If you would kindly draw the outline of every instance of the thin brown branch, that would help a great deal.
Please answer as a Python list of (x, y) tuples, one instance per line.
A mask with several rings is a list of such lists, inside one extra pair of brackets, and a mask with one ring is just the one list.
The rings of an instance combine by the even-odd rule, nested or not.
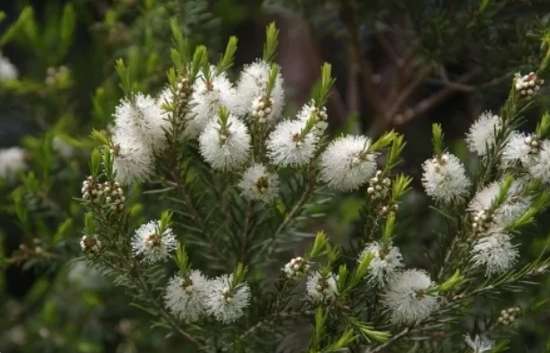
[[(395, 116), (392, 123), (397, 126), (406, 124), (418, 116), (424, 114), (438, 105), (452, 95), (459, 91), (454, 85), (447, 85), (446, 87), (440, 90), (429, 97), (422, 100), (413, 107), (408, 109), (404, 112)], [(457, 83), (464, 83), (468, 81), (477, 74), (477, 70), (473, 70), (461, 76), (457, 81)]]

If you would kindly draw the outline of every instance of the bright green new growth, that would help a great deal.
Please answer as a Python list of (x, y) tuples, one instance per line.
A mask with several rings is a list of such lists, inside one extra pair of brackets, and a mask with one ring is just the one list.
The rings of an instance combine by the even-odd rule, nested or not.
[(236, 36), (231, 36), (228, 41), (224, 54), (220, 59), (216, 67), (218, 73), (224, 72), (233, 66), (235, 53), (236, 53), (238, 40)]
[(332, 76), (331, 72), (332, 68), (330, 64), (324, 63), (321, 69), (321, 78), (315, 86), (312, 95), (313, 99), (315, 103), (315, 106), (319, 108), (325, 105), (331, 90), (335, 82), (335, 80)]
[(278, 44), (278, 39), (279, 31), (276, 26), (275, 22), (271, 22), (266, 28), (266, 39), (264, 45), (263, 52), (262, 56), (264, 61), (270, 63), (274, 61), (277, 52)]
[(443, 134), (442, 128), (440, 124), (435, 122), (432, 126), (432, 143), (434, 154), (438, 156), (442, 154), (444, 149)]

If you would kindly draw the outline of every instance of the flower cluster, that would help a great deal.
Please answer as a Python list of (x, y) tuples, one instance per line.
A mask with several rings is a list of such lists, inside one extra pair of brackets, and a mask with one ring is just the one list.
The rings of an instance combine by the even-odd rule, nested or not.
[(208, 281), (200, 271), (196, 270), (192, 270), (184, 275), (175, 275), (169, 282), (166, 289), (165, 300), (166, 307), (177, 317), (184, 322), (190, 322), (197, 321), (205, 312), (205, 298), (207, 294), (209, 285)]
[(502, 128), (502, 121), (500, 117), (490, 111), (486, 111), (480, 115), (480, 116), (471, 126), (466, 136), (466, 140), (469, 150), (481, 157), (485, 157), (490, 148), (494, 148), (496, 142), (496, 138)]
[(338, 290), (336, 280), (336, 276), (330, 273), (326, 274), (318, 271), (314, 271), (308, 278), (306, 284), (306, 292), (309, 299), (314, 303), (324, 303), (329, 302), (335, 299), (338, 294)]
[(433, 283), (428, 274), (422, 271), (414, 269), (410, 269), (397, 274), (390, 279), (383, 297), (383, 303), (390, 312), (392, 322), (396, 324), (411, 324), (426, 319), (432, 312), (438, 308), (439, 302), (437, 295), (431, 291)]
[(80, 244), (81, 248), (84, 253), (98, 254), (101, 249), (101, 242), (96, 235), (84, 235), (81, 237)]
[(265, 165), (257, 163), (247, 168), (243, 175), (239, 185), (242, 191), (242, 194), (247, 198), (251, 200), (258, 200), (266, 202), (272, 201), (277, 195), (279, 190), (279, 178), (277, 174), (268, 171)]
[(7, 58), (0, 53), (0, 81), (4, 81), (13, 80), (17, 79), (19, 74), (17, 69), (15, 65)]
[(527, 97), (535, 95), (539, 91), (541, 87), (544, 83), (543, 79), (539, 78), (537, 74), (531, 71), (528, 75), (522, 75), (518, 73), (515, 74), (514, 81), (515, 89), (519, 92), (521, 96), (525, 96)]
[(307, 261), (302, 257), (295, 257), (285, 264), (283, 271), (287, 278), (291, 279), (295, 279), (300, 277), (307, 273), (310, 267)]
[(369, 271), (367, 275), (368, 280), (376, 284), (381, 286), (386, 284), (388, 280), (392, 278), (403, 266), (403, 261), (400, 249), (394, 246), (383, 245), (377, 242), (373, 242), (366, 245), (364, 249), (359, 256), (358, 262), (367, 255), (372, 257), (369, 264)]
[(464, 166), (460, 160), (455, 156), (449, 153), (444, 153), (431, 159), (425, 161), (423, 165), (423, 171), (422, 182), (427, 194), (437, 202), (448, 203), (455, 202), (463, 200), (468, 193), (471, 183), (466, 174)]
[(371, 144), (369, 139), (363, 136), (346, 136), (335, 140), (329, 145), (321, 157), (321, 178), (330, 186), (338, 190), (344, 191), (348, 191), (356, 189), (366, 182), (372, 177), (376, 170), (375, 154), (368, 149)]
[(465, 335), (465, 342), (467, 346), (471, 349), (473, 353), (480, 353), (489, 352), (493, 349), (494, 341), (485, 336), (481, 335), (475, 335), (473, 339), (470, 335)]
[(171, 228), (161, 229), (160, 221), (151, 221), (140, 226), (135, 232), (131, 244), (134, 255), (142, 257), (143, 261), (147, 263), (155, 263), (167, 259), (171, 251), (175, 249), (177, 245), (177, 242), (174, 234)]
[[(140, 92), (130, 94), (117, 105), (110, 137), (103, 138), (102, 172), (92, 164), (92, 176), (83, 181), (82, 197), (89, 209), (81, 246), (88, 260), (102, 262), (112, 269), (140, 276), (135, 288), (146, 284), (136, 296), (163, 293), (163, 304), (157, 312), (161, 323), (197, 336), (206, 350), (218, 351), (217, 341), (202, 337), (212, 325), (240, 323), (228, 326), (239, 340), (272, 329), (284, 315), (308, 316), (314, 308), (312, 350), (324, 352), (323, 344), (344, 351), (348, 337), (357, 337), (358, 348), (386, 341), (399, 326), (405, 326), (404, 336), (445, 324), (447, 314), (469, 303), (468, 290), (490, 293), (502, 284), (515, 283), (539, 270), (511, 272), (521, 257), (513, 236), (550, 202), (534, 193), (550, 181), (550, 114), (531, 135), (515, 131), (518, 105), (531, 103), (519, 97), (534, 94), (542, 82), (534, 75), (516, 78), (510, 99), (516, 99), (498, 115), (486, 110), (471, 126), (465, 139), (468, 149), (479, 157), (475, 159), (478, 173), (467, 174), (466, 164), (444, 146), (441, 126), (433, 124), (433, 155), (422, 164), (422, 185), (439, 217), (429, 217), (444, 246), (440, 267), (421, 269), (406, 265), (407, 246), (400, 245), (403, 212), (396, 206), (411, 187), (412, 178), (396, 171), (404, 144), (403, 137), (392, 130), (375, 139), (362, 135), (345, 135), (330, 139), (326, 133), (328, 116), (325, 105), (333, 84), (328, 63), (322, 69), (320, 82), (309, 100), (291, 118), (284, 118), (284, 80), (266, 44), (268, 54), (244, 67), (234, 82), (228, 72), (235, 49), (230, 44), (217, 66), (209, 63), (205, 52), (169, 75), (170, 83), (156, 98)], [(275, 282), (270, 279), (270, 265), (282, 254), (296, 251), (287, 245), (308, 237), (306, 222), (318, 216), (328, 198), (324, 188), (337, 192), (356, 192), (354, 201), (362, 196), (358, 220), (345, 247), (332, 242), (320, 231), (306, 253), (277, 266), (281, 277)], [(135, 215), (123, 206), (125, 201), (121, 185), (142, 181), (152, 182), (131, 189), (136, 193), (149, 187), (147, 198), (160, 194), (158, 207), (169, 207), (160, 218), (138, 226), (129, 240)], [(465, 337), (466, 345), (476, 352), (487, 352), (494, 344), (480, 335)], [(127, 222), (115, 224), (119, 220), (99, 213), (103, 204), (112, 205)], [(498, 322), (508, 326), (517, 316), (516, 309), (504, 312)], [(329, 343), (334, 326), (346, 330), (338, 341)], [(177, 273), (167, 272), (169, 259), (177, 266)], [(234, 272), (222, 271), (230, 264), (234, 264)], [(113, 261), (112, 256), (123, 256), (124, 261)], [(101, 236), (116, 231), (120, 236)], [(531, 268), (546, 268), (543, 262)]]
[(0, 149), (0, 178), (10, 180), (14, 178), (18, 173), (26, 169), (26, 165), (27, 165), (25, 161), (26, 155), (24, 150), (18, 147), (11, 147), (4, 149)]
[(123, 209), (125, 200), (123, 189), (117, 181), (112, 181), (98, 182), (93, 176), (89, 176), (86, 180), (83, 181), (81, 192), (83, 199), (98, 205), (106, 207), (111, 210), (115, 210), (119, 211)]
[(516, 306), (508, 308), (502, 310), (497, 320), (498, 323), (505, 326), (508, 326), (514, 323), (518, 317), (521, 312), (521, 308)]

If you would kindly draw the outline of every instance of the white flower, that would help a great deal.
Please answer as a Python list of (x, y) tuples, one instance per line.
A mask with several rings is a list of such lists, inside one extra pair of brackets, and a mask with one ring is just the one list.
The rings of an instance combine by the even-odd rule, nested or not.
[(308, 263), (304, 258), (300, 257), (295, 257), (290, 260), (282, 269), (287, 278), (291, 279), (295, 279), (303, 275), (308, 272), (309, 268), (310, 267)]
[(319, 108), (315, 106), (314, 101), (311, 101), (303, 106), (298, 112), (295, 119), (305, 123), (312, 118), (315, 123), (314, 130), (317, 134), (322, 135), (328, 126), (327, 120), (328, 118), (326, 107)]
[(491, 351), (493, 347), (494, 343), (494, 342), (487, 337), (483, 335), (481, 336), (476, 334), (473, 340), (470, 335), (466, 335), (464, 336), (466, 345), (472, 349), (473, 353), (482, 353)]
[(115, 172), (115, 177), (117, 181), (124, 185), (145, 180), (151, 175), (154, 163), (152, 150), (134, 135), (130, 134), (126, 134), (123, 130), (116, 130), (112, 138), (115, 147), (113, 151), (113, 168)]
[(18, 71), (14, 64), (9, 61), (9, 59), (4, 56), (0, 53), (0, 81), (13, 80), (17, 79), (18, 77)]
[(62, 137), (58, 135), (53, 138), (52, 143), (52, 149), (62, 157), (68, 159), (75, 155), (75, 148), (68, 142)]
[(22, 148), (18, 147), (9, 147), (11, 148), (0, 149), (0, 178), (11, 180), (21, 171), (26, 170), (25, 152)]
[(175, 275), (169, 282), (166, 289), (166, 293), (164, 297), (167, 308), (176, 316), (181, 320), (185, 322), (193, 322), (198, 320), (201, 315), (205, 313), (205, 301), (209, 284), (207, 280), (199, 270), (193, 270), (183, 276), (180, 274)]
[(205, 128), (209, 122), (217, 120), (219, 109), (225, 107), (230, 111), (234, 111), (235, 90), (225, 73), (215, 74), (215, 68), (211, 68), (211, 73), (212, 77), (208, 83), (203, 73), (198, 76), (193, 85), (193, 92), (190, 99), (190, 110), (186, 117), (186, 126), (184, 131), (184, 135), (189, 138), (197, 138)]
[(279, 189), (279, 179), (277, 175), (268, 171), (264, 165), (256, 162), (245, 171), (239, 184), (240, 189), (242, 190), (242, 194), (247, 198), (251, 200), (258, 200), (266, 202), (270, 202), (277, 196)]
[(131, 242), (132, 250), (135, 256), (143, 256), (143, 261), (150, 263), (155, 263), (164, 260), (169, 257), (171, 251), (172, 251), (176, 248), (177, 244), (174, 233), (171, 228), (167, 228), (160, 234), (160, 223), (157, 221), (151, 221), (142, 225), (136, 230)]
[(102, 274), (97, 265), (92, 265), (89, 261), (85, 260), (77, 260), (68, 262), (69, 270), (67, 274), (67, 279), (70, 285), (75, 285), (83, 289), (93, 290), (97, 290), (108, 285), (106, 279)]
[(550, 183), (550, 140), (544, 140), (541, 144), (540, 150), (536, 156), (534, 156), (532, 162), (527, 165), (527, 169), (530, 175), (536, 178), (545, 183)]
[[(271, 65), (263, 61), (257, 61), (249, 65), (245, 66), (241, 73), (237, 87), (236, 104), (238, 115), (249, 114), (249, 118), (261, 109), (266, 115), (262, 118), (269, 122), (279, 118), (281, 115), (284, 104), (284, 96), (283, 79), (279, 69), (272, 91), (269, 97), (266, 96), (267, 90), (267, 85), (271, 69)], [(261, 102), (266, 101), (265, 98), (268, 98), (269, 107), (261, 106)]]
[(426, 193), (436, 201), (445, 203), (449, 203), (462, 200), (467, 194), (471, 183), (466, 175), (465, 169), (461, 161), (454, 155), (447, 153), (443, 153), (440, 157), (436, 157), (426, 160), (423, 165), (423, 170), (422, 183), (425, 189)]
[(510, 135), (502, 152), (501, 160), (504, 167), (510, 167), (514, 166), (518, 164), (526, 164), (528, 161), (530, 155), (531, 147), (526, 141), (529, 141), (529, 138), (532, 138), (532, 135), (527, 135), (523, 133), (513, 131)]
[(324, 275), (317, 271), (316, 271), (308, 277), (306, 284), (306, 292), (310, 300), (314, 303), (318, 303), (329, 302), (336, 298), (338, 294), (336, 279), (334, 274), (330, 274)]
[(223, 323), (231, 323), (239, 319), (244, 313), (245, 308), (248, 307), (250, 300), (250, 289), (247, 283), (242, 283), (232, 288), (233, 275), (222, 275), (209, 282), (209, 286), (210, 286), (206, 301), (206, 308), (207, 312)]
[[(523, 191), (523, 185), (521, 180), (514, 180), (511, 185), (505, 201), (490, 215), (490, 224), (484, 228), (495, 230), (502, 229), (509, 225), (519, 217), (529, 206), (530, 200), (526, 197), (522, 195)], [(468, 209), (474, 215), (474, 221), (479, 222), (485, 221), (482, 216), (487, 216), (487, 212), (491, 207), (498, 195), (502, 186), (502, 182), (493, 182), (477, 192), (470, 202)], [(479, 219), (475, 219), (476, 215)]]
[(358, 188), (372, 177), (376, 171), (375, 153), (367, 153), (371, 142), (367, 137), (361, 136), (346, 136), (333, 140), (321, 156), (321, 179), (331, 187), (337, 190), (344, 191), (354, 190)]
[(169, 124), (164, 111), (160, 102), (148, 95), (138, 93), (131, 99), (123, 99), (116, 108), (114, 113), (115, 123), (115, 130), (117, 135), (125, 135), (140, 140), (144, 144), (150, 145), (156, 152), (163, 148), (166, 141), (165, 130)]
[(516, 247), (512, 244), (510, 235), (503, 233), (494, 233), (490, 235), (477, 240), (473, 246), (471, 255), (474, 265), (478, 267), (484, 267), (486, 271), (486, 276), (491, 276), (496, 274), (500, 274), (510, 269), (516, 262), (519, 255)]
[(502, 127), (502, 122), (499, 116), (489, 111), (486, 111), (480, 115), (480, 117), (472, 124), (466, 137), (466, 141), (470, 150), (480, 156), (485, 156), (487, 152), (487, 147), (491, 147), (495, 145), (496, 141), (496, 135)]
[(273, 163), (279, 166), (284, 167), (289, 166), (294, 167), (301, 166), (309, 162), (313, 158), (320, 136), (313, 131), (309, 131), (303, 134), (300, 134), (305, 127), (305, 122), (297, 120), (284, 120), (278, 124), (270, 135), (267, 144), (268, 154)]
[(368, 268), (367, 278), (369, 282), (373, 282), (379, 285), (383, 285), (403, 267), (403, 259), (399, 249), (395, 246), (391, 246), (384, 248), (377, 242), (372, 242), (367, 244), (365, 248), (359, 256), (358, 261), (359, 262), (366, 256), (370, 255), (372, 258)]
[(391, 321), (395, 324), (411, 324), (422, 321), (430, 316), (433, 311), (437, 309), (439, 305), (437, 296), (429, 292), (433, 284), (428, 274), (421, 270), (411, 269), (397, 274), (390, 279), (386, 290), (382, 297), (382, 301), (391, 314)]
[(223, 128), (219, 119), (210, 121), (200, 136), (199, 140), (200, 146), (200, 151), (203, 157), (214, 169), (223, 170), (232, 170), (241, 166), (248, 160), (250, 147), (251, 138), (244, 123), (233, 115), (229, 115), (227, 122), (226, 129)]

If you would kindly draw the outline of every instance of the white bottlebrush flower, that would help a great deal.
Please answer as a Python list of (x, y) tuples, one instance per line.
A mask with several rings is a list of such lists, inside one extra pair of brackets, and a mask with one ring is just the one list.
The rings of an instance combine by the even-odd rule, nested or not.
[(382, 301), (391, 314), (391, 321), (395, 324), (411, 324), (422, 321), (430, 316), (439, 306), (438, 298), (435, 294), (430, 293), (433, 283), (428, 274), (421, 270), (411, 269), (397, 274), (390, 279), (382, 298)]
[(250, 289), (247, 283), (241, 283), (234, 288), (232, 288), (233, 275), (222, 275), (209, 282), (209, 287), (206, 302), (206, 308), (207, 312), (215, 317), (219, 321), (223, 323), (231, 323), (239, 319), (244, 314), (244, 310), (248, 307), (250, 300)]
[(305, 165), (313, 158), (320, 136), (312, 130), (303, 134), (300, 134), (305, 127), (305, 122), (297, 120), (286, 120), (279, 123), (269, 137), (267, 143), (268, 155), (275, 165), (283, 167), (289, 166), (294, 167)]
[(190, 99), (190, 110), (185, 119), (186, 123), (184, 135), (189, 138), (197, 138), (205, 128), (209, 122), (217, 120), (219, 110), (223, 107), (232, 112), (235, 112), (235, 90), (225, 73), (215, 74), (215, 68), (211, 68), (211, 78), (209, 82), (201, 72), (193, 84), (193, 92)]
[(531, 176), (538, 179), (544, 183), (550, 183), (550, 140), (545, 140), (541, 142), (540, 150), (536, 155), (532, 157), (532, 162), (527, 165), (527, 170)]
[(510, 235), (503, 233), (495, 233), (479, 239), (475, 242), (471, 251), (472, 261), (475, 266), (485, 268), (487, 277), (489, 276), (502, 273), (510, 269), (516, 262), (519, 255), (516, 247), (512, 244)]
[(425, 161), (423, 165), (423, 170), (422, 183), (427, 194), (437, 202), (449, 203), (462, 200), (468, 194), (468, 190), (471, 184), (470, 180), (466, 175), (464, 166), (460, 160), (455, 156), (449, 153), (443, 153), (441, 156), (432, 158)]
[(472, 349), (472, 353), (483, 353), (491, 351), (493, 347), (494, 343), (492, 340), (485, 336), (475, 335), (473, 339), (469, 335), (465, 335), (464, 338), (465, 338), (465, 342), (468, 347)]
[[(523, 196), (523, 184), (521, 180), (514, 180), (511, 185), (506, 199), (490, 216), (491, 217), (490, 224), (485, 228), (494, 230), (501, 229), (509, 225), (514, 221), (529, 207), (530, 201), (527, 197)], [(468, 209), (474, 216), (485, 215), (499, 195), (502, 184), (501, 182), (493, 182), (477, 192), (470, 202)], [(478, 222), (484, 220), (477, 220)]]
[(26, 169), (27, 166), (25, 160), (26, 153), (22, 148), (18, 147), (9, 147), (11, 148), (0, 149), (0, 178), (11, 180), (20, 172)]
[(171, 251), (175, 249), (177, 245), (177, 242), (174, 234), (171, 228), (166, 228), (161, 234), (159, 229), (160, 223), (157, 221), (151, 221), (142, 225), (136, 230), (131, 242), (132, 250), (135, 256), (143, 256), (143, 261), (150, 263), (155, 263), (164, 260), (169, 257)]
[(17, 79), (18, 77), (18, 71), (15, 65), (7, 58), (0, 53), (0, 81), (13, 80)]
[(162, 149), (166, 141), (165, 130), (169, 125), (164, 111), (160, 102), (152, 97), (138, 92), (132, 99), (123, 99), (116, 108), (114, 113), (116, 134), (128, 136), (142, 141), (143, 144), (150, 145), (154, 150), (158, 151)]
[(502, 152), (501, 160), (504, 167), (511, 167), (520, 164), (527, 165), (528, 161), (531, 154), (531, 146), (527, 143), (533, 136), (518, 132), (513, 131), (509, 136)]
[(279, 178), (276, 174), (269, 172), (263, 164), (255, 163), (245, 171), (239, 184), (240, 189), (242, 190), (242, 194), (247, 198), (251, 200), (257, 200), (267, 202), (269, 202), (276, 198), (279, 190)]
[(208, 281), (199, 270), (193, 270), (183, 276), (180, 274), (175, 275), (169, 282), (166, 289), (166, 293), (164, 297), (166, 306), (176, 317), (185, 322), (193, 322), (198, 320), (205, 312), (205, 301), (209, 284)]
[(366, 246), (359, 256), (358, 262), (362, 260), (365, 256), (372, 256), (372, 258), (368, 268), (367, 278), (369, 282), (372, 282), (378, 285), (383, 285), (403, 267), (403, 259), (399, 249), (395, 246), (391, 246), (384, 248), (377, 242), (370, 242)]
[(482, 113), (478, 119), (472, 124), (466, 137), (466, 141), (468, 145), (469, 150), (475, 153), (479, 156), (485, 156), (487, 152), (487, 147), (495, 146), (496, 135), (502, 127), (502, 121), (499, 116), (488, 111)]
[(376, 171), (375, 153), (367, 153), (371, 142), (367, 137), (361, 136), (345, 136), (332, 141), (321, 156), (321, 179), (331, 187), (337, 190), (344, 191), (354, 190), (358, 188), (372, 177)]
[(248, 160), (251, 140), (251, 138), (244, 123), (233, 115), (230, 114), (228, 118), (226, 128), (222, 128), (221, 123), (219, 119), (213, 120), (209, 122), (199, 137), (200, 151), (203, 157), (214, 169), (223, 170), (233, 170), (242, 166)]
[(146, 180), (151, 175), (154, 164), (153, 153), (149, 146), (133, 134), (127, 134), (122, 130), (115, 130), (112, 139), (114, 145), (113, 156), (113, 168), (116, 175), (115, 177), (118, 182), (125, 185)]
[(282, 270), (287, 278), (291, 279), (295, 279), (303, 275), (309, 271), (309, 264), (304, 258), (300, 257), (296, 257), (291, 259), (288, 263), (286, 263)]
[(317, 271), (316, 271), (308, 277), (306, 284), (306, 292), (309, 299), (314, 303), (324, 303), (329, 302), (336, 298), (338, 294), (336, 279), (335, 275), (333, 274), (324, 275)]
[[(258, 111), (260, 102), (266, 99), (267, 85), (271, 69), (270, 64), (260, 60), (244, 67), (242, 71), (237, 85), (236, 104), (237, 111), (239, 115), (247, 114), (251, 117)], [(284, 97), (283, 78), (279, 70), (271, 93), (269, 99), (270, 106), (264, 118), (267, 121), (272, 121), (280, 117), (284, 106)], [(265, 107), (261, 107), (265, 111)]]

